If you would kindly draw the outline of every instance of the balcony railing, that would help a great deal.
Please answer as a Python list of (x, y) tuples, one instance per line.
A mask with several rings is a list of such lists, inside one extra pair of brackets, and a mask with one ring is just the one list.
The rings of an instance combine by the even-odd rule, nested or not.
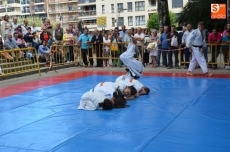
[(26, 4), (30, 4), (30, 1), (28, 0), (26, 1), (21, 1), (21, 4), (24, 5)]
[(30, 10), (22, 10), (22, 13), (30, 13)]
[(93, 10), (89, 11), (83, 11), (78, 13), (80, 17), (81, 16), (91, 16), (96, 15), (96, 10)]
[(36, 9), (33, 11), (38, 12), (44, 12), (44, 9)]
[(93, 3), (97, 2), (95, 1), (97, 0), (78, 0), (78, 4)]
[(34, 0), (30, 2), (39, 3), (44, 3), (44, 0)]
[(9, 4), (16, 3), (20, 4), (20, 0), (7, 0), (8, 5)]
[(49, 13), (59, 13), (59, 12), (63, 13), (70, 12), (77, 11), (77, 8), (69, 7), (68, 8), (60, 9), (51, 9), (50, 8)]

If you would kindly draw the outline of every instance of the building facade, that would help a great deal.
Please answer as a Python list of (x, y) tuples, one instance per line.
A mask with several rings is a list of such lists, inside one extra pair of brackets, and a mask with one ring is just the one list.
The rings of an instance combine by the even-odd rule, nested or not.
[(21, 14), (21, 7), (20, 0), (0, 0), (0, 16), (1, 18), (7, 14), (7, 15), (12, 16), (20, 16)]
[(78, 1), (76, 0), (46, 0), (47, 10), (48, 18), (52, 21), (60, 22), (63, 28), (64, 26), (64, 28), (68, 27), (69, 24), (74, 24), (75, 26), (78, 21)]
[[(119, 27), (125, 24), (127, 28), (135, 27), (139, 27), (146, 28), (147, 21), (150, 15), (157, 12), (157, 0), (125, 0), (127, 1), (121, 0), (109, 0), (111, 1), (103, 0), (97, 0), (96, 7), (97, 10), (96, 15), (97, 17), (101, 17), (105, 16), (107, 21), (106, 25), (104, 28), (108, 30), (108, 29), (112, 29), (117, 26)], [(183, 7), (187, 4), (188, 0), (168, 0), (168, 6), (170, 11), (175, 13), (178, 17)]]

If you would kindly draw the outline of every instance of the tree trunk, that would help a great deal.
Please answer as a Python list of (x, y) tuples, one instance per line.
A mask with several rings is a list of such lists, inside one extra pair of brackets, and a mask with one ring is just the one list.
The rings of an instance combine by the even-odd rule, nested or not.
[(171, 26), (170, 21), (169, 13), (168, 4), (168, 0), (158, 0), (157, 7), (158, 15), (158, 19), (159, 27), (167, 26)]
[(227, 1), (227, 23), (230, 23), (230, 1), (228, 0)]

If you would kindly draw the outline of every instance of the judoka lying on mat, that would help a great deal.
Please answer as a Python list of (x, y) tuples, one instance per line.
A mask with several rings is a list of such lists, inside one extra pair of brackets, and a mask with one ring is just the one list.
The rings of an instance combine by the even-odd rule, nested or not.
[(133, 78), (126, 78), (125, 75), (122, 75), (118, 77), (115, 81), (116, 84), (123, 84), (127, 86), (132, 86), (136, 89), (138, 94), (135, 96), (141, 95), (145, 95), (149, 94), (150, 90), (150, 89), (143, 85), (140, 81), (136, 80)]
[(94, 87), (94, 90), (101, 92), (109, 99), (113, 98), (112, 97), (113, 92), (117, 90), (117, 89), (124, 95), (125, 99), (129, 100), (130, 99), (134, 99), (133, 96), (137, 94), (137, 91), (133, 86), (129, 85), (128, 86), (124, 83), (120, 83), (108, 82), (102, 82), (98, 84)]
[[(110, 110), (114, 108), (123, 108), (127, 107), (126, 102), (126, 100), (123, 95), (120, 91), (121, 90), (117, 90), (112, 93), (112, 94), (113, 95), (105, 96), (109, 94), (102, 93), (100, 89), (93, 89), (89, 91), (83, 94), (83, 95), (81, 98), (80, 103), (78, 107), (78, 109), (87, 110), (95, 110), (99, 109), (106, 110)], [(111, 96), (113, 97), (111, 98), (110, 98)], [(108, 98), (109, 96), (109, 99)]]

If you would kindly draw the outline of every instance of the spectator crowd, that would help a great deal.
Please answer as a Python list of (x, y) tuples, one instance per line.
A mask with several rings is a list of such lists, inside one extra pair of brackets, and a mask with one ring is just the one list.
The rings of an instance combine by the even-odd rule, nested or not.
[[(76, 62), (76, 58), (80, 56), (85, 67), (91, 67), (120, 66), (123, 64), (119, 59), (119, 55), (126, 51), (127, 45), (135, 38), (137, 42), (138, 53), (135, 57), (139, 60), (141, 60), (144, 66), (150, 65), (154, 68), (161, 66), (165, 67), (169, 69), (174, 68), (180, 68), (179, 62), (181, 62), (185, 69), (187, 69), (191, 58), (191, 52), (185, 48), (186, 39), (193, 30), (191, 23), (177, 29), (175, 25), (161, 27), (158, 29), (143, 29), (139, 27), (137, 28), (126, 29), (126, 25), (123, 25), (120, 30), (117, 26), (114, 29), (98, 31), (99, 30), (90, 31), (80, 19), (77, 25), (71, 24), (64, 30), (58, 22), (55, 27), (52, 26), (49, 19), (45, 20), (40, 31), (34, 23), (29, 23), (25, 19), (22, 25), (17, 22), (17, 18), (13, 18), (11, 22), (9, 16), (6, 14), (1, 22), (0, 55), (10, 61), (17, 61), (25, 58), (35, 60), (34, 52), (28, 50), (17, 53), (11, 52), (9, 53), (1, 51), (6, 50), (18, 49), (22, 48), (33, 47), (36, 49), (40, 61), (50, 62), (50, 58), (51, 54), (55, 54), (55, 58), (54, 62), (68, 62), (66, 63)], [(203, 48), (203, 53), (208, 67), (215, 69), (217, 68), (217, 58), (222, 51), (225, 70), (226, 69), (230, 69), (229, 62), (230, 28), (230, 24), (227, 24), (223, 31), (217, 31), (216, 29), (212, 29), (212, 31), (205, 30), (206, 40), (210, 45)], [(93, 56), (94, 52), (96, 56), (96, 63), (94, 64)], [(210, 51), (211, 60), (208, 60), (208, 51)]]

